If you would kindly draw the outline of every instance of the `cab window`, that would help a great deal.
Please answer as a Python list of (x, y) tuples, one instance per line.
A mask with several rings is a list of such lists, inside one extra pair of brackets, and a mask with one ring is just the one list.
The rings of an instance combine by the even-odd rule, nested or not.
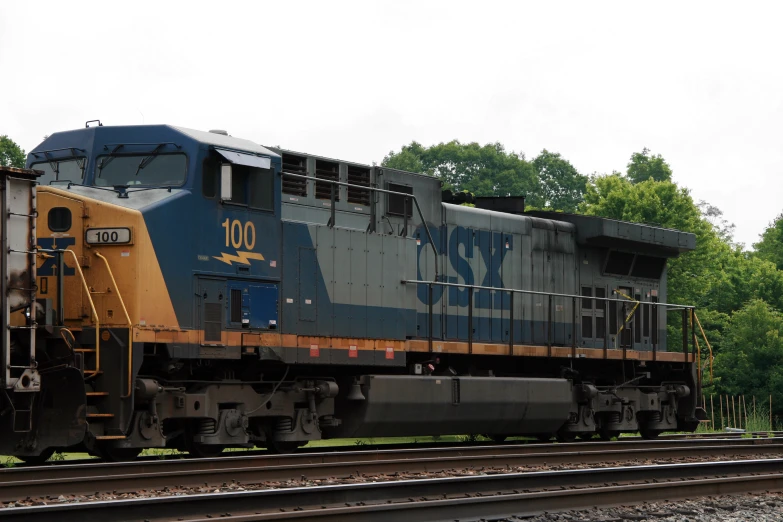
[(273, 189), (274, 185), (273, 171), (270, 169), (264, 169), (235, 164), (232, 164), (232, 189), (231, 200), (224, 203), (230, 204), (245, 205), (251, 208), (270, 211), (274, 209)]
[(98, 156), (96, 169), (95, 186), (131, 186), (135, 185), (154, 186), (180, 186), (184, 183), (187, 173), (187, 159), (185, 154), (176, 153), (172, 154), (142, 154), (107, 156)]
[(40, 185), (48, 185), (54, 182), (70, 182), (76, 184), (83, 184), (84, 172), (86, 164), (86, 158), (71, 158), (67, 159), (40, 162), (32, 164), (30, 168), (45, 172), (37, 180)]

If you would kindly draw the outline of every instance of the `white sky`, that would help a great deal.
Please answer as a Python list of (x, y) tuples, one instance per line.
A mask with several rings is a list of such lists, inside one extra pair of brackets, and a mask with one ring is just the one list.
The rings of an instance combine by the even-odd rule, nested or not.
[(783, 208), (783, 151), (780, 128), (783, 123), (782, 4), (745, 2), (426, 2), (259, 2), (106, 2), (7, 0), (0, 2), (0, 129), (28, 151), (51, 132), (81, 127), (85, 120), (99, 118), (106, 124), (170, 123), (204, 130), (220, 128), (256, 142), (361, 162), (380, 161), (387, 152), (415, 140), (427, 145), (452, 140), (501, 143), (532, 158), (543, 148), (563, 153), (582, 173), (623, 171), (631, 154), (645, 146), (665, 157), (674, 170), (676, 181), (690, 188), (695, 200), (707, 199), (737, 225), (736, 239), (749, 246)]

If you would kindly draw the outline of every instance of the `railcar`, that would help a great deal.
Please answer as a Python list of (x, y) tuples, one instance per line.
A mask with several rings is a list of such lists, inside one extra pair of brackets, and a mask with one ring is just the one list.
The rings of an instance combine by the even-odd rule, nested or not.
[[(700, 420), (698, 361), (691, 342), (693, 307), (667, 303), (666, 262), (696, 245), (692, 233), (580, 215), (525, 211), (523, 198), (478, 198), (468, 207), (433, 177), (262, 146), (218, 131), (207, 132), (166, 125), (92, 126), (50, 135), (27, 156), (27, 170), (2, 170), (4, 319), (8, 327), (2, 340), (4, 406), (0, 418), (0, 451), (30, 461), (43, 460), (56, 450), (80, 448), (108, 459), (129, 459), (149, 447), (173, 447), (201, 456), (218, 455), (224, 448), (262, 446), (284, 452), (320, 438), (462, 434), (485, 434), (496, 440), (523, 434), (562, 440), (637, 431), (650, 438), (666, 430), (694, 430)], [(666, 323), (682, 316), (682, 347), (667, 349)]]

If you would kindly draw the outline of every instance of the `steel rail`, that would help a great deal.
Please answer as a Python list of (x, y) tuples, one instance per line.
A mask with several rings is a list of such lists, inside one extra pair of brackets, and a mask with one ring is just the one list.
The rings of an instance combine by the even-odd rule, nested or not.
[(783, 459), (755, 460), (619, 467), (501, 474), (263, 490), (70, 503), (0, 509), (0, 519), (34, 522), (46, 520), (73, 521), (89, 519), (111, 522), (133, 520), (159, 521), (164, 520), (297, 520), (382, 522), (404, 519), (408, 522), (517, 515), (544, 510), (556, 511), (630, 502), (684, 498), (697, 496), (783, 489)]
[(559, 465), (579, 465), (679, 458), (702, 458), (783, 455), (783, 441), (772, 439), (757, 439), (720, 440), (686, 442), (640, 441), (616, 443), (588, 443), (564, 445), (490, 446), (470, 448), (450, 448), (397, 451), (369, 451), (291, 455), (133, 462), (127, 463), (67, 465), (0, 470), (0, 502), (11, 502), (26, 498), (41, 498), (63, 495), (81, 495), (102, 492), (128, 492), (175, 487), (180, 488), (228, 483), (257, 484), (266, 482), (308, 479), (344, 478), (360, 475), (374, 476), (398, 474), (402, 469), (406, 473), (433, 473), (454, 470), (492, 470), (506, 472), (514, 468)]

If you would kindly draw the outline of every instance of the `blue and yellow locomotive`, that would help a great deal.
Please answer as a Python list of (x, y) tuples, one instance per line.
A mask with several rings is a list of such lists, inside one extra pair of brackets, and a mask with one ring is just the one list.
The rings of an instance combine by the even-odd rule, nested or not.
[[(0, 444), (5, 452), (34, 462), (59, 449), (80, 447), (109, 459), (130, 459), (147, 447), (176, 447), (206, 457), (227, 448), (259, 446), (285, 450), (325, 437), (397, 436), (460, 433), (486, 434), (497, 440), (523, 434), (569, 440), (578, 435), (610, 437), (622, 431), (640, 431), (649, 438), (670, 429), (693, 430), (699, 422), (697, 358), (691, 344), (693, 308), (666, 304), (666, 259), (694, 248), (693, 234), (578, 215), (525, 212), (522, 198), (477, 198), (474, 207), (464, 206), (433, 177), (259, 146), (221, 131), (206, 132), (164, 125), (98, 126), (53, 134), (28, 155), (28, 172), (2, 174), (29, 194), (26, 219), (31, 245), (18, 252), (17, 287), (6, 268), (6, 293), (27, 288), (13, 305), (6, 305), (9, 334), (1, 349), (14, 373), (5, 375), (7, 413), (0, 417)], [(682, 314), (684, 352), (666, 350), (667, 312)], [(24, 374), (35, 384), (27, 391), (18, 388)]]

